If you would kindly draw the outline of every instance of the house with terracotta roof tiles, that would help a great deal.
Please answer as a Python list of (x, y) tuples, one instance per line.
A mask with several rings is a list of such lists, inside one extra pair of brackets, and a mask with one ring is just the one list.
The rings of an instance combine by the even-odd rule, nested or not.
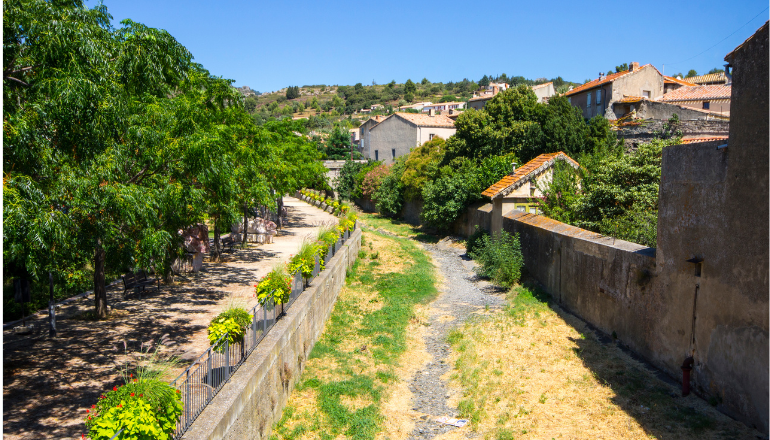
[(468, 102), (468, 107), (478, 110), (482, 109), (486, 103), (500, 92), (508, 89), (510, 86), (506, 83), (490, 83), (490, 85), (483, 87), (478, 91), (474, 93), (473, 97)]
[(397, 112), (368, 129), (369, 136), (364, 149), (364, 157), (390, 164), (399, 156), (407, 155), (414, 148), (438, 136), (446, 139), (455, 134), (454, 121), (445, 115), (405, 113)]
[(491, 231), (494, 235), (502, 230), (502, 222), (504, 215), (515, 209), (534, 214), (538, 213), (537, 203), (533, 200), (543, 195), (539, 188), (545, 188), (549, 186), (553, 176), (553, 171), (556, 161), (562, 161), (577, 169), (579, 164), (563, 152), (542, 154), (517, 169), (516, 164), (512, 164), (512, 173), (506, 176), (485, 190), (482, 195), (491, 198), (493, 207), (491, 221)]
[(658, 99), (659, 102), (674, 104), (694, 109), (703, 110), (729, 117), (730, 111), (731, 92), (732, 86), (729, 84), (718, 84), (716, 85), (704, 85), (688, 87), (683, 87), (665, 94)]
[(655, 100), (664, 94), (664, 76), (651, 63), (640, 67), (638, 62), (632, 62), (628, 70), (605, 75), (600, 73), (599, 78), (568, 91), (565, 95), (573, 106), (579, 107), (582, 111), (584, 117), (591, 118), (597, 115), (602, 115), (609, 119), (616, 119), (612, 106), (614, 102), (622, 99), (627, 96), (634, 96)]
[(664, 94), (678, 89), (682, 87), (690, 87), (698, 85), (684, 80), (680, 77), (676, 77), (664, 76)]

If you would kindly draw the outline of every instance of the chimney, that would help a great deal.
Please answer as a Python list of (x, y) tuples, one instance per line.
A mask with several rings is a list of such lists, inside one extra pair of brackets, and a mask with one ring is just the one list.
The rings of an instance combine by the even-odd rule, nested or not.
[(435, 110), (436, 109), (432, 108), (430, 110), (429, 108), (428, 115), (431, 117), (435, 116)]
[(599, 78), (600, 80), (604, 78), (604, 73), (602, 72), (599, 73)]
[(517, 166), (517, 163), (516, 162), (512, 162), (512, 174), (514, 174), (516, 170)]
[(639, 69), (639, 63), (637, 62), (632, 62), (630, 65), (630, 69), (631, 71), (635, 71)]

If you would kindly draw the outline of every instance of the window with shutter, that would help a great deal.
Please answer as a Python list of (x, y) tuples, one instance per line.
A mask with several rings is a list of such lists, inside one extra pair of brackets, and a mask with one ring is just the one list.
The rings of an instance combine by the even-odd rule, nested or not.
[(591, 101), (592, 93), (589, 91), (587, 94), (586, 101), (586, 105), (589, 109), (592, 104), (592, 99)]
[(596, 91), (596, 105), (599, 106), (601, 105), (602, 100), (602, 96), (601, 89), (600, 89)]

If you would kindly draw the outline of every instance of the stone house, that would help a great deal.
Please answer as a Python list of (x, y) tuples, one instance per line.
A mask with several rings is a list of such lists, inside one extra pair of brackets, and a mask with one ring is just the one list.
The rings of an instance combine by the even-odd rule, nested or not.
[(430, 140), (436, 135), (446, 139), (455, 134), (454, 121), (445, 115), (404, 113), (396, 112), (369, 129), (364, 152), (364, 157), (390, 164), (399, 156), (406, 155), (414, 148)]
[(606, 75), (600, 74), (599, 78), (568, 91), (565, 95), (573, 106), (579, 107), (582, 111), (585, 118), (591, 118), (597, 115), (602, 115), (610, 119), (614, 119), (614, 114), (611, 110), (614, 102), (629, 96), (635, 96), (655, 100), (664, 95), (664, 76), (653, 66), (649, 64), (640, 67), (638, 62), (632, 62), (629, 70), (613, 73)]
[(490, 83), (490, 85), (482, 88), (477, 92), (474, 95), (468, 102), (468, 107), (478, 110), (482, 109), (488, 100), (490, 100), (500, 92), (508, 89), (508, 83)]
[(445, 102), (443, 103), (438, 103), (434, 104), (426, 105), (422, 108), (422, 113), (428, 113), (433, 110), (437, 112), (446, 112), (450, 110), (463, 109), (465, 108), (466, 104), (465, 102)]
[(368, 119), (359, 126), (359, 141), (358, 146), (359, 150), (365, 158), (370, 157), (369, 152), (370, 135), (369, 132), (370, 129), (384, 120), (387, 116), (378, 115)]
[(482, 195), (492, 198), (491, 233), (498, 233), (502, 228), (503, 216), (515, 209), (534, 214), (538, 213), (537, 203), (533, 199), (543, 196), (539, 188), (546, 188), (550, 183), (553, 177), (553, 168), (557, 160), (564, 161), (576, 169), (580, 167), (578, 163), (563, 152), (542, 154), (518, 168), (513, 164), (512, 173), (485, 190)]
[(552, 82), (547, 82), (547, 83), (536, 85), (530, 87), (538, 98), (537, 102), (542, 103), (547, 102), (550, 97), (555, 95), (556, 93), (555, 89)]
[(680, 77), (676, 78), (668, 76), (664, 76), (664, 94), (665, 94), (678, 89), (682, 87), (690, 87), (698, 85), (684, 80)]
[(708, 111), (729, 117), (730, 112), (731, 88), (731, 84), (721, 84), (719, 85), (706, 85), (687, 87), (682, 87), (661, 96), (657, 101), (672, 104), (690, 108)]

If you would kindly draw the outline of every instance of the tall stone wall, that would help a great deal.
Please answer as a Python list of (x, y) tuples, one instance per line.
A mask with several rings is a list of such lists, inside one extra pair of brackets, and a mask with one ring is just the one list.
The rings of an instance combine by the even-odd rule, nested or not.
[[(628, 126), (620, 129), (616, 133), (619, 138), (624, 140), (627, 149), (633, 149), (640, 144), (649, 142), (657, 137), (659, 133), (663, 131), (663, 124), (668, 121), (662, 120), (647, 120), (643, 125), (635, 126)], [(681, 131), (683, 136), (699, 136), (718, 135), (725, 136), (729, 134), (730, 122), (721, 120), (685, 120), (678, 123), (671, 129)]]
[(186, 440), (233, 439), (257, 439), (269, 438), (272, 427), (281, 417), (282, 410), (302, 372), (307, 358), (319, 337), (332, 310), (338, 294), (345, 282), (346, 272), (356, 260), (361, 243), (361, 228), (353, 233), (340, 250), (332, 258), (325, 269), (300, 296), (287, 312), (286, 316), (279, 320), (251, 354), (245, 363), (234, 373), (229, 382), (215, 397), (182, 438)]

